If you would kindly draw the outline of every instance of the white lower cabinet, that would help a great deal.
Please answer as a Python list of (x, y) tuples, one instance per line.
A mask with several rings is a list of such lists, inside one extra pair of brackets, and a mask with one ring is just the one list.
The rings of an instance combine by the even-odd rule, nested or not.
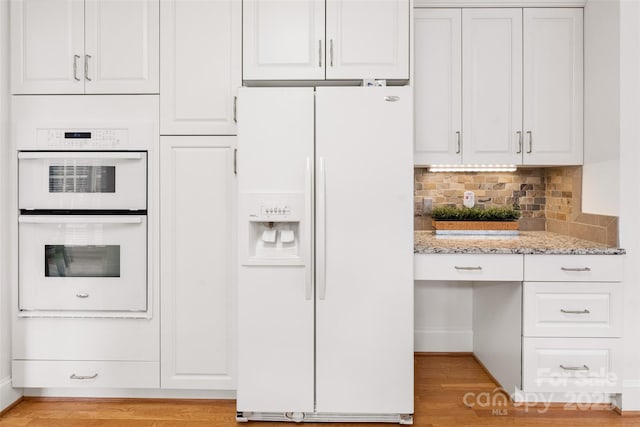
[(619, 283), (624, 260), (623, 256), (597, 255), (525, 255), (524, 270), (522, 354), (522, 388), (523, 392), (619, 393), (622, 389), (622, 364), (623, 285)]
[(169, 136), (161, 138), (161, 375), (161, 387), (168, 389), (207, 389), (230, 390), (235, 388), (235, 296), (232, 283), (234, 212), (234, 155), (235, 137)]

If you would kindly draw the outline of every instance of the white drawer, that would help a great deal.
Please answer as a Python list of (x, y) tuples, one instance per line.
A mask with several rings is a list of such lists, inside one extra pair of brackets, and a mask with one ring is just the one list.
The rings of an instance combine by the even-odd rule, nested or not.
[(103, 361), (32, 361), (14, 360), (12, 364), (12, 385), (16, 388), (58, 388), (70, 387), (91, 388), (159, 388), (159, 362)]
[(485, 254), (415, 254), (414, 259), (414, 280), (485, 281), (523, 281), (523, 256), (516, 254), (501, 255)]
[(523, 335), (529, 337), (620, 337), (622, 333), (623, 313), (623, 288), (621, 284), (615, 283), (595, 283), (525, 282), (523, 296)]
[(622, 344), (619, 338), (523, 338), (523, 392), (594, 392), (613, 393), (622, 391)]
[(624, 256), (618, 255), (525, 255), (524, 260), (524, 281), (568, 281), (589, 282), (593, 281), (600, 282), (616, 282), (622, 280)]

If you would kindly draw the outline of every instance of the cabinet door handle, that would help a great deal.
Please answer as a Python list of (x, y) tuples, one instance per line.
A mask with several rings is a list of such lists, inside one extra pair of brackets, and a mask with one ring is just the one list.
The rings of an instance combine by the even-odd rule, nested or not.
[(89, 297), (89, 294), (85, 293), (79, 293), (75, 295), (77, 296), (76, 297), (84, 299)]
[(453, 267), (457, 270), (476, 271), (482, 270), (482, 267), (480, 266), (473, 266), (469, 267), (461, 266), (455, 266)]
[(234, 148), (233, 167), (234, 175), (237, 175), (237, 153), (238, 149), (236, 148)]
[(527, 152), (528, 154), (532, 153), (532, 146), (533, 142), (532, 135), (532, 131), (528, 131), (526, 132), (528, 136), (529, 148)]
[(318, 60), (319, 68), (322, 68), (322, 40), (319, 40), (318, 42), (319, 46), (318, 50), (318, 54), (319, 62)]
[(571, 371), (588, 371), (590, 370), (588, 366), (587, 365), (577, 366), (565, 366), (561, 364), (560, 367), (561, 368), (564, 370)]
[(461, 133), (460, 131), (456, 131), (457, 139), (457, 147), (456, 154), (460, 154), (461, 152)]
[(78, 55), (73, 55), (73, 74), (74, 80), (78, 81), (82, 80), (78, 77), (77, 73), (78, 65), (78, 59), (80, 59), (80, 56)]
[(333, 67), (334, 65), (334, 44), (333, 39), (330, 39), (330, 66)]
[(85, 75), (85, 79), (88, 81), (92, 81), (92, 80), (89, 76), (89, 61), (92, 57), (91, 55), (87, 54), (85, 54), (84, 71)]
[(575, 268), (561, 267), (561, 270), (567, 272), (588, 272), (592, 270), (588, 267)]
[(522, 131), (517, 131), (518, 139), (518, 151), (515, 153), (520, 154), (522, 153), (523, 146)]
[(233, 107), (233, 119), (234, 123), (237, 123), (237, 96), (234, 96)]
[(93, 375), (89, 376), (77, 375), (74, 373), (72, 374), (71, 374), (69, 378), (75, 380), (85, 380), (94, 379), (98, 377), (98, 373), (96, 373)]
[(590, 312), (588, 309), (580, 310), (570, 310), (560, 309), (561, 312), (567, 314), (590, 314)]

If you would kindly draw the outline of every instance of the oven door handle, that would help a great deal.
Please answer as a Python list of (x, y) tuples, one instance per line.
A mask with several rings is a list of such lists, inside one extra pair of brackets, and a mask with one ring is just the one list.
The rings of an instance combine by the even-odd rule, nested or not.
[(139, 152), (107, 152), (109, 153), (101, 152), (63, 152), (18, 152), (18, 159), (30, 160), (37, 159), (104, 159), (111, 160), (109, 159), (120, 160), (120, 159), (127, 160), (141, 160), (143, 157), (143, 153)]
[(79, 216), (75, 215), (57, 216), (51, 216), (21, 215), (18, 219), (18, 223), (33, 224), (141, 224), (143, 221), (143, 216), (125, 215), (109, 217), (99, 216)]

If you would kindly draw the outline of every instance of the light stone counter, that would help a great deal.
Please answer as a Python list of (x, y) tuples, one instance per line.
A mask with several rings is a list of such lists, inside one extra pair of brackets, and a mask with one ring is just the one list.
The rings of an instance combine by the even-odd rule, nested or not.
[(519, 236), (497, 237), (489, 237), (467, 236), (463, 237), (435, 236), (432, 231), (415, 231), (414, 236), (414, 254), (564, 254), (587, 255), (620, 255), (626, 253), (624, 249), (612, 247), (584, 240), (577, 239), (569, 236), (543, 231), (521, 231)]

